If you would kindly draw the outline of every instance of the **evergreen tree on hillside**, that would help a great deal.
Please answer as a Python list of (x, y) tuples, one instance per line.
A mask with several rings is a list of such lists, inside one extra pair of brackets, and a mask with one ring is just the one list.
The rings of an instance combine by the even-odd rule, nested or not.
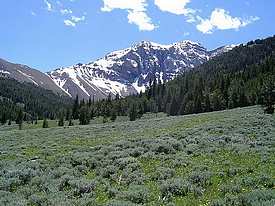
[(110, 118), (113, 123), (117, 118), (117, 113), (115, 109), (112, 109), (111, 114), (111, 118)]
[(17, 114), (16, 123), (17, 124), (19, 125), (19, 128), (21, 131), (23, 122), (24, 115), (23, 110), (20, 108)]
[(204, 109), (205, 112), (210, 112), (211, 110), (211, 104), (209, 95), (208, 92), (205, 96)]
[(42, 128), (49, 128), (48, 120), (45, 118), (44, 117)]
[(88, 106), (91, 107), (92, 105), (92, 100), (90, 95), (88, 102)]
[(174, 95), (171, 102), (169, 110), (169, 115), (173, 116), (177, 115), (179, 110), (177, 100), (176, 102), (176, 98), (175, 95)]
[(68, 121), (69, 121), (70, 117), (71, 119), (72, 113), (70, 108), (67, 108), (66, 113), (66, 115), (65, 120)]
[(265, 108), (265, 112), (268, 114), (274, 114), (274, 109), (275, 111), (274, 107), (275, 101), (275, 89), (272, 89), (272, 87), (270, 87), (266, 89), (263, 94), (263, 100)]
[(64, 125), (64, 116), (63, 112), (60, 112), (59, 117), (58, 126), (63, 127)]
[(140, 103), (139, 103), (138, 107), (137, 118), (141, 118), (145, 112), (144, 111), (144, 104)]
[(1, 117), (1, 124), (3, 125), (7, 123), (7, 116), (5, 112), (4, 112)]
[(90, 119), (92, 119), (92, 121), (95, 117), (96, 116), (94, 106), (91, 106), (90, 109)]
[(135, 121), (137, 119), (137, 115), (138, 113), (137, 112), (137, 108), (135, 107), (137, 107), (135, 103), (132, 103), (129, 110), (129, 117), (130, 121)]
[(77, 95), (73, 105), (72, 112), (73, 119), (78, 119), (79, 117), (79, 100), (78, 95)]
[(80, 109), (79, 114), (80, 112), (79, 117), (80, 126), (81, 125), (88, 125), (90, 122), (90, 117), (89, 108), (88, 110), (87, 106), (82, 106)]
[(74, 124), (71, 118), (70, 117), (68, 126), (74, 126)]

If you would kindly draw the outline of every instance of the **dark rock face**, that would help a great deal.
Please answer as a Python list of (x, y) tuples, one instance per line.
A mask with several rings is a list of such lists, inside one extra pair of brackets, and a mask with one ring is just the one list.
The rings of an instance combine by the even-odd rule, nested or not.
[[(80, 64), (67, 68), (61, 68), (48, 73), (48, 74), (56, 83), (59, 86), (73, 97), (77, 94), (82, 98), (86, 99), (93, 95), (97, 98), (105, 98), (110, 92), (113, 96), (117, 94), (124, 96), (145, 90), (146, 87), (152, 79), (156, 78), (158, 82), (169, 81), (179, 74), (195, 67), (207, 61), (211, 58), (224, 52), (223, 49), (208, 51), (203, 47), (200, 44), (189, 41), (185, 41), (169, 45), (162, 45), (150, 42), (143, 41), (126, 49), (113, 52), (98, 60), (87, 64)], [(227, 46), (226, 51), (230, 50)]]

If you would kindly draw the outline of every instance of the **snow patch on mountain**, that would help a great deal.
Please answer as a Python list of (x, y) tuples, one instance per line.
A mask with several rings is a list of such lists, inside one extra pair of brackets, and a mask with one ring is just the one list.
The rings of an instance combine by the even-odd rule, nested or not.
[(0, 70), (0, 73), (5, 75), (9, 75), (10, 73), (10, 72), (2, 70)]
[(35, 81), (34, 81), (32, 76), (25, 73), (20, 70), (17, 70), (18, 72), (22, 74), (22, 75), (26, 77), (33, 83), (37, 86), (39, 86), (39, 84)]

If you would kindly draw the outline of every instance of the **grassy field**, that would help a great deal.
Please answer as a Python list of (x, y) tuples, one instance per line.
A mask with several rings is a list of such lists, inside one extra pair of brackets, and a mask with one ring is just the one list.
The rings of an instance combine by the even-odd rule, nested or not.
[(89, 126), (57, 127), (56, 121), (50, 121), (50, 129), (41, 129), (41, 122), (37, 125), (24, 125), (23, 130), (19, 131), (15, 125), (0, 127), (0, 205), (106, 205), (113, 206), (144, 205), (153, 206), (166, 205), (170, 206), (177, 205), (207, 205), (218, 206), (225, 205), (256, 206), (260, 205), (275, 206), (275, 117), (263, 114), (261, 107), (249, 107), (238, 109), (204, 114), (174, 117), (167, 117), (163, 114), (146, 115), (143, 119), (133, 122), (128, 122), (126, 117), (120, 117), (117, 122), (102, 124), (100, 119), (93, 120)]

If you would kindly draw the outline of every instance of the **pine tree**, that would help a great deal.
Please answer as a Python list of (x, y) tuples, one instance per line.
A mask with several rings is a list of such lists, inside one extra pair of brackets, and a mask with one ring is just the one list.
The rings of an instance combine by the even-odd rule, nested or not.
[(271, 87), (267, 89), (266, 89), (263, 95), (264, 96), (263, 98), (264, 106), (266, 107), (265, 109), (265, 113), (270, 114), (274, 114), (274, 109), (275, 111), (274, 107), (275, 101), (275, 89), (274, 91)]
[(96, 115), (95, 116), (95, 111), (94, 106), (91, 106), (90, 109), (90, 119), (92, 119), (93, 120)]
[(23, 112), (24, 111), (20, 108), (18, 112), (16, 120), (16, 124), (20, 125), (19, 126), (19, 130), (23, 129), (22, 128), (24, 115)]
[(138, 110), (137, 118), (141, 118), (143, 116), (144, 112), (144, 108), (142, 103), (139, 103)]
[(115, 101), (121, 100), (120, 99), (120, 95), (117, 93), (115, 97)]
[(137, 111), (136, 104), (134, 103), (132, 103), (129, 110), (129, 117), (130, 121), (135, 121), (137, 117)]
[(194, 109), (195, 105), (194, 107), (194, 101), (191, 100), (187, 102), (185, 108), (185, 112), (183, 113), (188, 114), (192, 114), (196, 111)]
[(105, 115), (103, 115), (103, 124), (107, 123), (108, 121), (108, 117)]
[(158, 112), (158, 107), (156, 103), (157, 102), (153, 100), (152, 102), (151, 100), (151, 109), (150, 109), (152, 113), (156, 114), (156, 117)]
[(155, 98), (157, 94), (157, 81), (155, 77), (154, 78), (152, 88), (152, 97)]
[(112, 122), (116, 122), (115, 121), (117, 118), (117, 112), (113, 109), (112, 108), (111, 114), (111, 118), (110, 118)]
[(209, 95), (208, 92), (205, 96), (205, 102), (204, 111), (206, 112), (210, 112), (211, 110), (211, 104)]
[(179, 110), (178, 107), (178, 106), (175, 95), (174, 95), (171, 102), (169, 110), (169, 115), (174, 116), (176, 116), (177, 115)]
[(68, 126), (74, 126), (72, 119), (70, 117)]
[(45, 128), (49, 128), (48, 121), (46, 118), (44, 118), (42, 127)]
[(63, 127), (64, 125), (64, 115), (62, 111), (59, 116), (58, 126)]
[(1, 121), (2, 126), (3, 125), (7, 123), (7, 116), (5, 112), (2, 114)]
[(35, 119), (35, 125), (39, 124), (38, 123), (38, 116), (36, 116)]
[(89, 97), (88, 106), (91, 107), (92, 105), (92, 101), (91, 96)]
[(69, 120), (71, 117), (72, 116), (71, 109), (68, 108), (66, 111), (66, 116), (65, 120), (68, 121), (69, 121)]
[(164, 81), (161, 87), (161, 98), (163, 99), (166, 92), (166, 86)]
[(79, 117), (79, 100), (78, 95), (77, 95), (75, 100), (74, 103), (73, 107), (72, 112), (73, 119), (78, 119)]
[(82, 106), (80, 109), (79, 119), (80, 125), (88, 125), (90, 122), (90, 115), (87, 107), (86, 106)]

